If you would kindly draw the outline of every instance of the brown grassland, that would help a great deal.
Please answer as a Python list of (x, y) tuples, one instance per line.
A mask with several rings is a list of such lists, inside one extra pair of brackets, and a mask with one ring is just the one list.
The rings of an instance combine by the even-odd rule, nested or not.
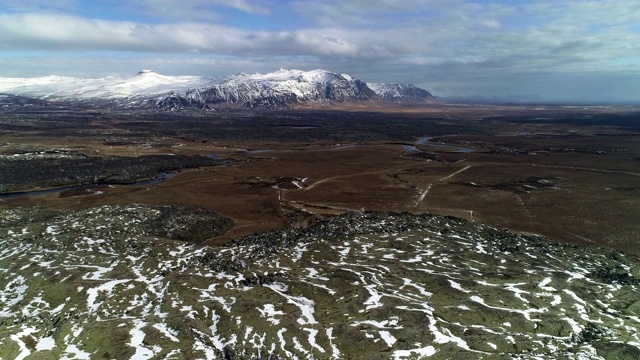
[[(194, 205), (214, 211), (233, 220), (235, 226), (224, 235), (203, 242), (217, 246), (243, 235), (290, 226), (307, 226), (320, 218), (343, 212), (368, 210), (426, 212), (454, 216), (519, 232), (540, 234), (558, 242), (600, 245), (640, 256), (640, 114), (635, 108), (532, 106), (431, 106), (327, 111), (307, 110), (178, 114), (156, 113), (92, 113), (39, 110), (5, 113), (0, 123), (0, 156), (33, 150), (72, 151), (92, 157), (132, 157), (169, 154), (193, 156), (214, 154), (229, 161), (220, 164), (180, 170), (176, 176), (159, 184), (138, 186), (91, 184), (80, 190), (0, 200), (0, 206), (40, 206), (76, 210), (97, 205), (134, 203)], [(25, 183), (24, 188), (47, 187), (39, 182)]]

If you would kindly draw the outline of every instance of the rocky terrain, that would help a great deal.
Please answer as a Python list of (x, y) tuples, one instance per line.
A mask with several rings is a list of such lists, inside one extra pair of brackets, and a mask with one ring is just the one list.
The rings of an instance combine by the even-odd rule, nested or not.
[(46, 188), (95, 184), (133, 184), (139, 181), (143, 182), (147, 179), (157, 178), (167, 172), (202, 166), (219, 165), (223, 162), (214, 157), (169, 155), (150, 155), (135, 157), (105, 156), (88, 156), (84, 153), (63, 149), (57, 150), (34, 150), (8, 155), (0, 155), (0, 165), (5, 171), (0, 172), (0, 200), (5, 192), (22, 191), (37, 188)]
[[(0, 218), (0, 359), (48, 358), (81, 359), (169, 359), (192, 358), (221, 359), (386, 359), (443, 358), (474, 359), (637, 359), (640, 355), (640, 309), (639, 292), (640, 261), (621, 253), (601, 248), (554, 244), (536, 237), (518, 235), (456, 218), (402, 213), (349, 213), (323, 221), (308, 229), (289, 229), (240, 238), (222, 248), (198, 246), (203, 236), (214, 236), (229, 227), (224, 218), (196, 208), (107, 205), (67, 212), (38, 208), (1, 208)], [(197, 232), (179, 231), (196, 226)]]
[(25, 107), (42, 106), (46, 106), (49, 104), (45, 101), (33, 98), (0, 93), (0, 108), (5, 109), (15, 107)]

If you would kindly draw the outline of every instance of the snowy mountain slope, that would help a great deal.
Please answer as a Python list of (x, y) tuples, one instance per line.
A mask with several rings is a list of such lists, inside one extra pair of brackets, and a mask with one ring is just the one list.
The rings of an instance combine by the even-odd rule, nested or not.
[(53, 76), (34, 78), (0, 78), (0, 92), (18, 96), (25, 96), (41, 100), (96, 107), (156, 108), (163, 110), (178, 110), (188, 108), (237, 107), (252, 108), (276, 108), (300, 105), (317, 105), (330, 106), (338, 103), (372, 101), (389, 101), (398, 102), (435, 101), (429, 92), (411, 85), (395, 84), (368, 84), (351, 76), (318, 69), (310, 71), (281, 69), (275, 72), (264, 74), (245, 74), (231, 75), (219, 80), (195, 76), (165, 76), (150, 70), (142, 70), (135, 76), (123, 79), (112, 77), (97, 79), (83, 79), (71, 77)]
[(137, 75), (130, 78), (122, 79), (111, 77), (96, 79), (83, 79), (71, 77), (53, 76), (34, 78), (0, 78), (0, 92), (52, 101), (71, 101), (141, 99), (168, 94), (172, 91), (185, 91), (192, 88), (203, 86), (213, 81), (207, 78), (194, 76), (166, 76), (158, 74), (150, 70), (142, 70)]
[(386, 101), (399, 102), (436, 102), (437, 100), (427, 91), (410, 84), (382, 83), (367, 83), (367, 86), (371, 89), (381, 98)]
[(185, 91), (194, 88), (205, 86), (213, 80), (205, 77), (191, 76), (166, 76), (158, 74), (151, 70), (142, 70), (135, 76), (129, 79), (109, 84), (104, 89), (108, 91), (114, 96), (121, 94), (145, 96), (150, 96), (158, 94), (164, 94), (172, 91), (176, 92)]
[(240, 105), (247, 108), (264, 107), (277, 107), (298, 102), (330, 102), (361, 101), (375, 98), (375, 93), (362, 81), (324, 70), (315, 70), (306, 72), (298, 70), (279, 69), (278, 71), (266, 74), (249, 74), (241, 73), (237, 75), (227, 77), (220, 82), (203, 89), (188, 91), (184, 96), (193, 101), (201, 100), (208, 104), (218, 104), (223, 103)]

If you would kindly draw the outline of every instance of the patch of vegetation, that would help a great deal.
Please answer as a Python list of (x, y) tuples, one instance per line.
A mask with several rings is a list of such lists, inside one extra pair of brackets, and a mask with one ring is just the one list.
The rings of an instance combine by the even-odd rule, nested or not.
[(602, 341), (594, 343), (594, 347), (596, 348), (598, 355), (603, 357), (604, 359), (621, 360), (635, 360), (640, 359), (640, 350), (638, 348), (622, 342)]
[(640, 186), (619, 186), (611, 188), (618, 191), (629, 192), (636, 192), (640, 191)]
[(579, 345), (588, 344), (592, 343), (597, 340), (602, 338), (607, 333), (602, 328), (595, 324), (590, 321), (579, 334), (574, 334), (573, 338), (575, 342)]
[(4, 216), (0, 216), (0, 228), (8, 228), (22, 226), (28, 224), (49, 222), (65, 213), (62, 211), (48, 208), (44, 208), (36, 207), (38, 208), (23, 209), (19, 208), (9, 212), (5, 212)]
[(3, 170), (0, 174), (0, 192), (16, 191), (41, 187), (57, 187), (70, 185), (91, 184), (130, 184), (142, 179), (154, 179), (158, 173), (194, 167), (219, 165), (221, 162), (211, 158), (202, 156), (177, 156), (149, 155), (137, 157), (119, 157), (115, 156), (103, 157), (68, 158), (64, 157), (54, 158), (39, 158), (19, 160), (0, 159), (0, 166)]
[(233, 221), (227, 218), (221, 216), (212, 211), (191, 206), (169, 205), (158, 207), (159, 215), (146, 221), (147, 226), (151, 235), (184, 241), (198, 243), (209, 238), (221, 235), (233, 227)]
[(640, 282), (635, 278), (629, 274), (626, 270), (619, 266), (614, 267), (608, 266), (600, 267), (589, 273), (588, 276), (593, 279), (602, 282), (609, 284), (619, 284), (624, 285), (637, 284)]

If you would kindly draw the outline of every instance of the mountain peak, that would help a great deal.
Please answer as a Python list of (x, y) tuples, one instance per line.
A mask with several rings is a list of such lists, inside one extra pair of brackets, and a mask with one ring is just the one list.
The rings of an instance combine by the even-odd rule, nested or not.
[(425, 90), (417, 87), (411, 84), (387, 83), (367, 83), (367, 86), (385, 101), (400, 102), (436, 102), (436, 100), (432, 95), (432, 94)]
[(139, 71), (137, 75), (151, 74), (155, 74), (157, 73), (153, 70), (143, 69)]

